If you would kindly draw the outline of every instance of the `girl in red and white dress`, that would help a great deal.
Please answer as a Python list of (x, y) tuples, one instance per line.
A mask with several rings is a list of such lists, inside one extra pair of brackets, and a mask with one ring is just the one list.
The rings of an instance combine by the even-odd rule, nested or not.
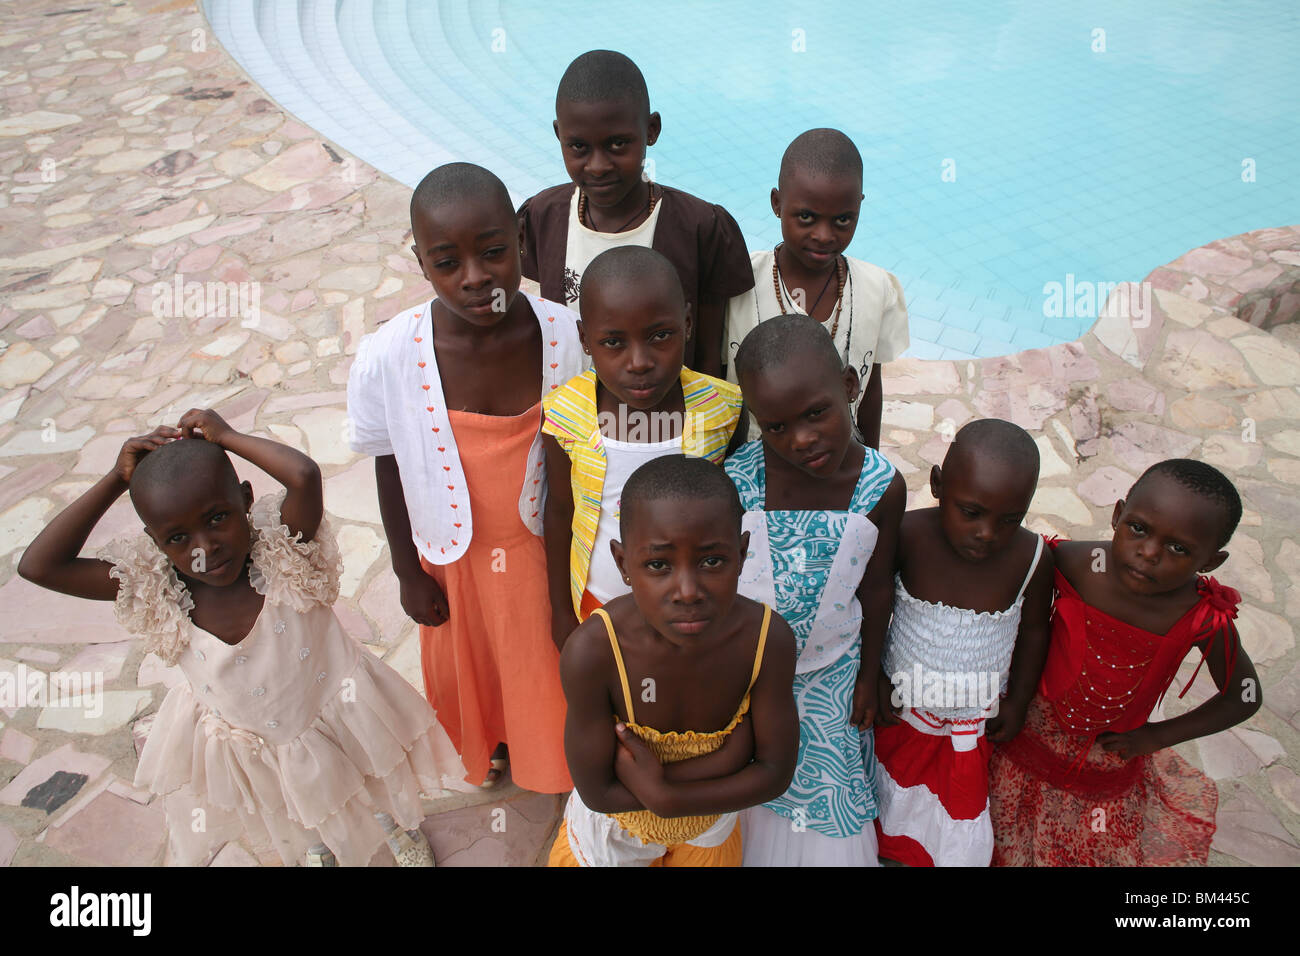
[[(1263, 703), (1257, 676), (1232, 623), (1241, 596), (1203, 575), (1221, 565), (1229, 555), (1223, 549), (1241, 517), (1241, 500), (1230, 482), (1218, 470), (1197, 461), (1174, 459), (1152, 466), (1114, 508), (1110, 542), (1053, 542), (1057, 591), (1049, 656), (1020, 736), (995, 751), (991, 766), (991, 810), (995, 836), (994, 865), (1205, 865), (1215, 826), (1217, 792), (1212, 781), (1169, 749), (1175, 744), (1221, 731), (1249, 718)], [(1151, 722), (1150, 716), (1172, 682), (1183, 659), (1196, 647), (1221, 693), (1194, 709), (1172, 719)]]
[(905, 513), (898, 551), (894, 609), (882, 661), (882, 707), (876, 734), (876, 787), (880, 808), (877, 824), (880, 856), (915, 866), (987, 866), (994, 848), (988, 808), (988, 765), (993, 741), (1014, 736), (1024, 719), (1045, 655), (1051, 596), (1052, 562), (1040, 538), (1020, 526), (1037, 485), (1038, 450), (1026, 431), (1009, 422), (989, 419), (972, 422), (959, 431), (945, 458), (931, 473), (931, 488), (939, 506)]

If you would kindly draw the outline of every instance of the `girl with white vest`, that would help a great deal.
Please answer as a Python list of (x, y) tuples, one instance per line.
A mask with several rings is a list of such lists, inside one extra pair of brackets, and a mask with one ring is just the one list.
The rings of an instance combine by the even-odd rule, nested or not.
[(520, 233), (508, 192), (496, 176), (477, 166), (457, 162), (436, 169), (417, 186), (411, 205), (414, 252), (437, 297), (400, 314), (361, 341), (349, 378), (348, 401), (352, 449), (374, 456), (381, 513), (405, 612), (419, 624), (426, 694), (460, 753), (471, 782), (496, 783), (504, 769), (507, 742), (514, 782), (537, 792), (563, 792), (572, 788), (563, 752), (564, 699), (558, 675), (558, 653), (551, 640), (545, 553), (540, 535), (547, 486), (540, 432), (542, 398), (584, 369), (574, 313), (559, 304), (520, 293)]

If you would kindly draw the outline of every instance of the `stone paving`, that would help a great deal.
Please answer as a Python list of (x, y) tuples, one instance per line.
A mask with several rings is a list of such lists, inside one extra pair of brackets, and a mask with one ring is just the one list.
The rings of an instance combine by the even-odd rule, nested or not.
[[(0, 672), (103, 673), (103, 713), (88, 717), (82, 708), (0, 705), (0, 865), (155, 865), (165, 862), (166, 838), (160, 802), (131, 786), (139, 750), (163, 696), (180, 675), (128, 639), (106, 604), (79, 602), (27, 585), (13, 571), (23, 548), (50, 517), (109, 469), (123, 440), (199, 406), (215, 406), (235, 427), (302, 447), (320, 463), (346, 563), (338, 612), (348, 630), (419, 687), (418, 636), (400, 606), (380, 523), (371, 462), (349, 451), (345, 439), (345, 383), (359, 337), (429, 292), (408, 249), (407, 190), (322, 140), (266, 99), (218, 47), (193, 2), (116, 1), (85, 9), (44, 2), (5, 7), (0, 17), (0, 623)], [(1179, 749), (1218, 782), (1221, 800), (1212, 864), (1300, 865), (1300, 664), (1292, 623), (1300, 609), (1296, 491), (1300, 484), (1300, 328), (1289, 324), (1300, 310), (1300, 225), (1248, 233), (1197, 249), (1149, 275), (1150, 293), (1122, 286), (1091, 332), (1075, 343), (972, 362), (900, 360), (885, 372), (884, 450), (905, 474), (913, 503), (927, 505), (926, 474), (958, 426), (976, 415), (1010, 418), (1036, 435), (1044, 465), (1029, 527), (1073, 537), (1106, 535), (1112, 503), (1147, 465), (1172, 455), (1202, 458), (1231, 474), (1248, 509), (1218, 578), (1243, 592), (1240, 634), (1262, 677), (1265, 707), (1245, 725)], [(532, 795), (507, 784), (495, 791), (435, 795), (425, 827), (443, 865), (535, 865), (548, 845), (563, 798)], [(139, 527), (125, 498), (106, 515), (89, 546)], [(278, 860), (232, 842), (210, 865), (278, 865)], [(1185, 699), (1165, 702), (1171, 716), (1214, 690), (1203, 676)], [(270, 478), (240, 461), (258, 495), (275, 490)]]

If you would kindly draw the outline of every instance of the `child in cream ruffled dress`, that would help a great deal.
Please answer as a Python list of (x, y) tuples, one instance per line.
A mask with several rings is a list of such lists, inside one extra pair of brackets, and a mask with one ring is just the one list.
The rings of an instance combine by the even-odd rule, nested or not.
[[(403, 678), (352, 640), (333, 612), (343, 563), (324, 514), (319, 470), (309, 458), (281, 444), (235, 432), (212, 411), (191, 410), (179, 425), (126, 441), (115, 468), (51, 523), (25, 552), (19, 573), (42, 586), (88, 598), (115, 600), (118, 622), (188, 678), (171, 689), (159, 711), (139, 762), (135, 783), (165, 797), (174, 863), (200, 866), (223, 843), (246, 834), (254, 843), (271, 843), (287, 865), (307, 857), (309, 865), (366, 865), (386, 841), (402, 865), (432, 865), (432, 855), (421, 832), (421, 791), (437, 790), (465, 773), (431, 706)], [(109, 506), (128, 486), (146, 532), (110, 543), (93, 559), (76, 557), (90, 532)], [(253, 503), (250, 485), (238, 481), (225, 451), (237, 453), (282, 482), (286, 490)]]

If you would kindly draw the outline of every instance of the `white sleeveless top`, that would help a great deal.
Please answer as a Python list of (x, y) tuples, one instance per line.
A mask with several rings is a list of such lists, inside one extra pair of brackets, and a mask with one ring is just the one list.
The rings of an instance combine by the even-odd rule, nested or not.
[[(1040, 535), (1033, 558), (1017, 596), (1007, 609), (985, 613), (914, 598), (903, 585), (901, 574), (896, 576), (895, 604), (883, 656), (883, 670), (902, 694), (904, 706), (949, 721), (967, 721), (985, 718), (1000, 695), (1006, 692), (1010, 663), (1019, 628), (1025, 591), (1038, 565), (1044, 545)], [(938, 692), (939, 682), (944, 682), (945, 691)]]
[(593, 596), (603, 604), (614, 598), (630, 592), (630, 587), (624, 583), (615, 563), (609, 546), (611, 541), (620, 539), (619, 522), (622, 489), (634, 471), (643, 464), (658, 457), (682, 452), (681, 437), (659, 442), (641, 443), (620, 441), (603, 436), (607, 462), (602, 493), (602, 505), (586, 587)]

